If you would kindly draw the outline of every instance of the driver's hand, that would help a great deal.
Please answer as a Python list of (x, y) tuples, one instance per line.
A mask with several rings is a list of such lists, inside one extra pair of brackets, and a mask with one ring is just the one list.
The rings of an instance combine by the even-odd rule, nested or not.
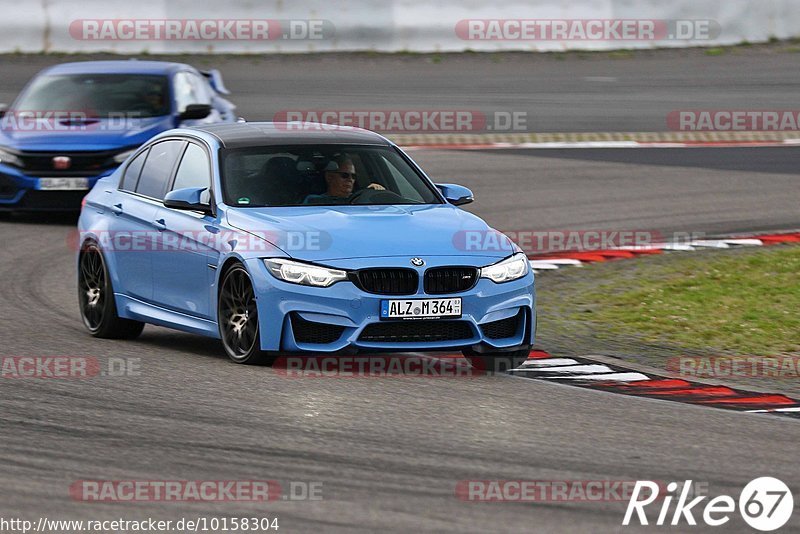
[(385, 187), (379, 184), (375, 183), (370, 183), (367, 187), (368, 189), (379, 190), (385, 190)]

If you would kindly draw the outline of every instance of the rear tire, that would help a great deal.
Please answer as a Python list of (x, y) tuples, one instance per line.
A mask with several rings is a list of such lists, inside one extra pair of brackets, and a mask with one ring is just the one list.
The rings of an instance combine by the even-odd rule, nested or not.
[(92, 336), (99, 338), (116, 339), (132, 339), (138, 337), (143, 331), (144, 323), (138, 321), (123, 319), (118, 316), (110, 277), (101, 251), (95, 243), (89, 242), (82, 247), (79, 260), (78, 292), (81, 315), (85, 326)]
[(236, 264), (226, 271), (221, 278), (217, 310), (218, 326), (222, 343), (229, 358), (236, 363), (254, 365), (268, 365), (274, 362), (275, 356), (260, 350), (260, 335), (258, 309), (252, 283), (246, 269), (240, 264)]
[(526, 361), (530, 353), (530, 349), (525, 349), (508, 352), (500, 352), (478, 353), (470, 349), (463, 350), (463, 355), (470, 363), (475, 370), (483, 371), (490, 374), (507, 372), (507, 371), (518, 368), (522, 363)]

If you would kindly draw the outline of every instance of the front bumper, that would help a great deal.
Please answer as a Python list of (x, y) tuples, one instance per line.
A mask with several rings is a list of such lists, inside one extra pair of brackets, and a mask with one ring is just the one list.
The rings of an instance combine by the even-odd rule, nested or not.
[(98, 180), (113, 173), (115, 169), (108, 169), (95, 176), (85, 176), (88, 180), (88, 189), (76, 190), (58, 190), (52, 191), (39, 189), (40, 177), (25, 174), (17, 168), (6, 165), (0, 164), (0, 211), (80, 211), (81, 200), (92, 188)]
[[(499, 352), (529, 347), (533, 344), (536, 326), (534, 277), (532, 272), (519, 280), (499, 284), (481, 278), (473, 288), (465, 292), (442, 295), (424, 294), (421, 289), (415, 295), (383, 296), (365, 292), (349, 281), (340, 282), (326, 288), (309, 287), (280, 281), (271, 275), (261, 260), (252, 259), (246, 262), (257, 294), (262, 351), (313, 352), (366, 351), (373, 352), (458, 350), (470, 348), (479, 352)], [(381, 301), (388, 299), (438, 298), (462, 297), (462, 318), (456, 319), (401, 321), (380, 321), (379, 314)], [(453, 265), (453, 257), (441, 260), (441, 265)], [(426, 267), (437, 266), (435, 261)]]

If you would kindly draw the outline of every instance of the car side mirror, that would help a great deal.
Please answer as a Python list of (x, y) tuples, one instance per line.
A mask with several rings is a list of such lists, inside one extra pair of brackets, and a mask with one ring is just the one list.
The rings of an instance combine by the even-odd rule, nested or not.
[(212, 212), (210, 202), (207, 201), (209, 188), (184, 188), (171, 191), (167, 193), (163, 201), (164, 207), (181, 210), (199, 211), (209, 214)]
[(8, 109), (8, 105), (3, 103), (0, 103), (0, 118), (2, 118), (6, 113)]
[(457, 206), (468, 204), (474, 201), (474, 197), (472, 191), (466, 187), (455, 184), (435, 184), (447, 201), (451, 204)]
[(177, 116), (179, 121), (204, 119), (210, 115), (212, 111), (212, 106), (207, 104), (191, 104), (186, 107), (186, 109)]

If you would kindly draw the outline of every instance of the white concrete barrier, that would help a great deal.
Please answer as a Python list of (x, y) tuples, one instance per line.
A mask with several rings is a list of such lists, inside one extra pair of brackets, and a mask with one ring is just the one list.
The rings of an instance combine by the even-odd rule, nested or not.
[[(251, 53), (345, 51), (425, 52), (519, 50), (527, 51), (596, 50), (734, 44), (744, 41), (762, 42), (772, 38), (788, 38), (800, 35), (800, 11), (797, 0), (512, 0), (501, 3), (479, 0), (247, 0), (202, 4), (193, 0), (143, 0), (123, 2), (114, 0), (32, 0), (25, 2), (2, 1), (4, 7), (0, 27), (0, 52), (115, 52), (125, 54), (158, 53)], [(504, 37), (516, 37), (516, 29), (525, 20), (571, 20), (582, 19), (583, 24), (569, 26), (587, 28), (587, 22), (624, 20), (653, 21), (659, 27), (674, 28), (674, 21), (710, 21), (713, 35), (708, 39), (581, 40), (579, 32), (570, 39), (556, 38), (552, 40), (465, 38), (468, 21), (486, 21), (484, 29), (501, 27)], [(165, 31), (168, 24), (179, 25), (179, 38), (163, 39), (153, 33), (160, 24)], [(234, 35), (224, 33), (220, 24), (212, 20), (252, 27)], [(230, 37), (222, 40), (201, 38), (215, 31)], [(193, 40), (191, 25), (199, 26), (207, 32)], [(135, 39), (134, 24), (150, 28)], [(248, 35), (254, 30), (268, 26), (268, 34)], [(472, 37), (491, 35), (491, 31), (475, 32)], [(294, 31), (285, 38), (283, 31)]]

